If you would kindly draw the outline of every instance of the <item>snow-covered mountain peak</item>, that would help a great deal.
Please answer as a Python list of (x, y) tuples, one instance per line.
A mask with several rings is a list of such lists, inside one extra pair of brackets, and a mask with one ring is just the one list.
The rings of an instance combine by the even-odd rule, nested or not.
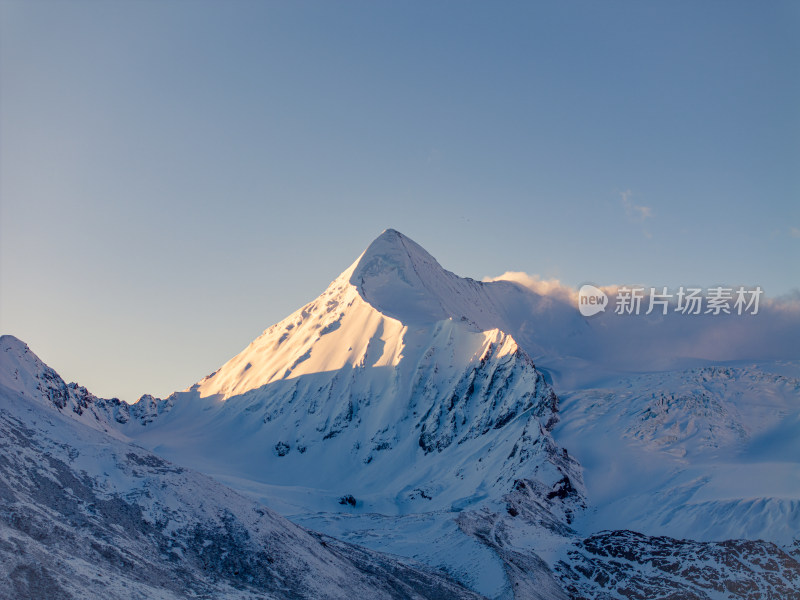
[(349, 281), (358, 289), (362, 298), (384, 313), (406, 323), (435, 322), (451, 316), (442, 305), (440, 296), (452, 274), (444, 270), (435, 259), (420, 246), (397, 231), (388, 229), (374, 240), (354, 265)]
[[(173, 458), (230, 476), (233, 463), (243, 465), (236, 477), (276, 487), (289, 511), (321, 510), (339, 505), (337, 499), (353, 497), (361, 510), (401, 514), (408, 510), (451, 511), (490, 497), (498, 503), (520, 477), (537, 481), (547, 492), (569, 480), (568, 502), (580, 506), (583, 494), (579, 469), (548, 434), (557, 421), (557, 397), (516, 335), (506, 328), (508, 309), (524, 290), (508, 282), (484, 284), (446, 272), (423, 248), (394, 230), (387, 230), (317, 298), (271, 327), (217, 371), (175, 397), (169, 412), (148, 423), (145, 432), (133, 421), (124, 428), (125, 433)], [(313, 487), (319, 491), (307, 497), (297, 491)]]
[[(507, 338), (508, 346), (531, 357), (544, 355), (542, 342), (563, 337), (582, 323), (577, 311), (554, 305), (532, 291), (509, 281), (482, 282), (460, 277), (445, 269), (425, 250), (411, 239), (392, 229), (387, 229), (317, 298), (266, 330), (245, 349), (214, 373), (190, 388), (201, 396), (225, 400), (282, 380), (352, 369), (398, 368), (403, 363), (410, 368), (421, 360), (426, 352), (449, 355), (450, 347), (458, 349), (455, 361), (448, 359), (447, 365), (466, 365), (491, 342), (498, 349), (497, 336)], [(397, 377), (406, 381), (406, 367), (402, 367)], [(505, 352), (494, 352), (497, 359)]]
[[(484, 284), (470, 279), (463, 279), (446, 270), (423, 247), (394, 229), (387, 229), (370, 245), (356, 262), (342, 276), (349, 275), (349, 282), (356, 287), (361, 297), (379, 311), (408, 325), (428, 324), (449, 318), (467, 321), (479, 329), (489, 329), (499, 326), (498, 319), (489, 320), (480, 318), (486, 307)], [(479, 325), (476, 321), (485, 321)]]
[(435, 265), (442, 270), (435, 259), (421, 246), (395, 229), (386, 229), (369, 245), (353, 265), (352, 281), (360, 277), (382, 272), (389, 268), (395, 270), (400, 277), (413, 276), (415, 270), (426, 263)]
[(491, 303), (486, 299), (476, 303), (475, 293), (483, 284), (460, 278), (442, 268), (435, 259), (416, 243), (393, 229), (383, 232), (348, 269), (335, 279), (321, 295), (266, 331), (220, 369), (191, 388), (203, 397), (230, 398), (278, 381), (345, 369), (396, 368), (404, 358), (408, 364), (416, 364), (426, 349), (439, 345), (456, 347), (454, 340), (459, 339), (456, 364), (464, 364), (481, 354), (490, 343), (504, 352), (517, 350), (516, 342), (499, 339), (510, 337), (497, 316), (478, 324), (468, 314), (481, 311)]

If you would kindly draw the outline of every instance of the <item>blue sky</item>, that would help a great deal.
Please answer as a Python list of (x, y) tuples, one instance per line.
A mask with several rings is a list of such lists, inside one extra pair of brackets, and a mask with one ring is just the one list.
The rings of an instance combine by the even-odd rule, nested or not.
[(185, 387), (216, 368), (266, 328), (321, 292), (385, 227), (400, 229), (458, 274), (479, 278), (514, 270), (560, 279), (565, 284), (759, 285), (773, 298), (800, 287), (800, 4), (792, 2), (366, 2), (0, 1), (0, 331), (18, 336), (53, 367), (99, 394), (133, 400), (143, 393), (163, 394)]

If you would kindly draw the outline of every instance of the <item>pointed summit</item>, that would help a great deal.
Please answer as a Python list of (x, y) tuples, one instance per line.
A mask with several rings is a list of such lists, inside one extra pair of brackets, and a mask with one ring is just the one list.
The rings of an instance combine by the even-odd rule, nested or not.
[(440, 275), (447, 273), (431, 255), (421, 246), (403, 234), (393, 229), (385, 229), (367, 248), (351, 267), (352, 271), (350, 282), (357, 286), (360, 280), (387, 273), (392, 273), (410, 285), (421, 286), (425, 283), (421, 280), (420, 272), (433, 271)]
[(435, 322), (453, 316), (443, 307), (442, 297), (456, 276), (442, 268), (433, 256), (415, 242), (394, 229), (387, 229), (373, 241), (353, 266), (349, 280), (358, 290), (363, 299), (385, 314), (406, 323)]
[(380, 265), (404, 266), (413, 268), (415, 263), (431, 263), (438, 266), (437, 261), (421, 246), (403, 234), (393, 229), (386, 229), (369, 245), (356, 262), (356, 271), (362, 271), (367, 268), (374, 267), (376, 263)]

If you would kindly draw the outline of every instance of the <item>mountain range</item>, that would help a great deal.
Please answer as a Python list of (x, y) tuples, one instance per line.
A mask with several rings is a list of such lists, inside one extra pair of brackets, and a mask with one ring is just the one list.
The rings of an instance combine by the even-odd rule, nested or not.
[(0, 583), (8, 597), (211, 597), (648, 598), (800, 598), (800, 362), (793, 356), (774, 357), (756, 353), (748, 360), (719, 361), (658, 351), (656, 327), (651, 362), (667, 369), (636, 369), (603, 340), (606, 320), (585, 320), (565, 296), (539, 292), (510, 280), (482, 282), (455, 276), (407, 236), (387, 229), (317, 298), (266, 330), (244, 350), (196, 384), (163, 400), (146, 395), (134, 404), (96, 397), (77, 384), (67, 384), (15, 337), (0, 339), (0, 422), (4, 430), (0, 460)]

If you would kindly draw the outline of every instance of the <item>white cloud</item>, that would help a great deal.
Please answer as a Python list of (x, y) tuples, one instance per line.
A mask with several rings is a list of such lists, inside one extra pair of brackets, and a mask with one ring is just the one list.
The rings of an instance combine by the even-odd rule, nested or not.
[(790, 230), (790, 235), (795, 238), (800, 238), (800, 228), (795, 227), (791, 227)]
[(510, 271), (496, 277), (487, 277), (483, 280), (487, 282), (503, 280), (515, 282), (527, 288), (540, 295), (546, 296), (551, 295), (556, 296), (568, 301), (577, 298), (577, 290), (563, 284), (558, 279), (543, 279), (537, 274), (530, 274), (523, 272), (516, 272)]
[[(495, 277), (486, 277), (482, 280), (486, 282), (497, 281), (511, 281), (523, 286), (540, 295), (545, 296), (553, 296), (565, 301), (572, 302), (577, 301), (578, 294), (578, 290), (562, 283), (557, 279), (544, 279), (537, 274), (530, 274), (523, 272), (518, 272), (510, 271)], [(615, 285), (596, 286), (609, 295), (615, 295), (619, 286)]]
[[(586, 331), (576, 331), (567, 316), (578, 314), (576, 289), (562, 283), (557, 279), (544, 279), (538, 275), (521, 272), (508, 272), (496, 277), (487, 278), (483, 281), (511, 281), (533, 291), (545, 301), (537, 304), (543, 313), (550, 315), (550, 321), (540, 319), (529, 326), (535, 333), (535, 341), (550, 352), (545, 362), (560, 354), (601, 361), (611, 368), (626, 370), (653, 370), (677, 368), (688, 361), (766, 360), (799, 358), (797, 341), (800, 337), (800, 290), (777, 298), (761, 297), (758, 315), (747, 314), (713, 315), (708, 314), (682, 315), (671, 306), (667, 315), (662, 316), (660, 309), (646, 316), (647, 302), (643, 301), (641, 314), (622, 316), (615, 314), (616, 295), (621, 285), (598, 286), (609, 296), (610, 309), (587, 322)], [(648, 291), (650, 286), (643, 284), (629, 284), (624, 287), (641, 287)]]
[(639, 222), (643, 222), (647, 219), (653, 217), (653, 211), (651, 207), (635, 204), (631, 199), (633, 193), (628, 189), (620, 194), (621, 200), (628, 217)]

